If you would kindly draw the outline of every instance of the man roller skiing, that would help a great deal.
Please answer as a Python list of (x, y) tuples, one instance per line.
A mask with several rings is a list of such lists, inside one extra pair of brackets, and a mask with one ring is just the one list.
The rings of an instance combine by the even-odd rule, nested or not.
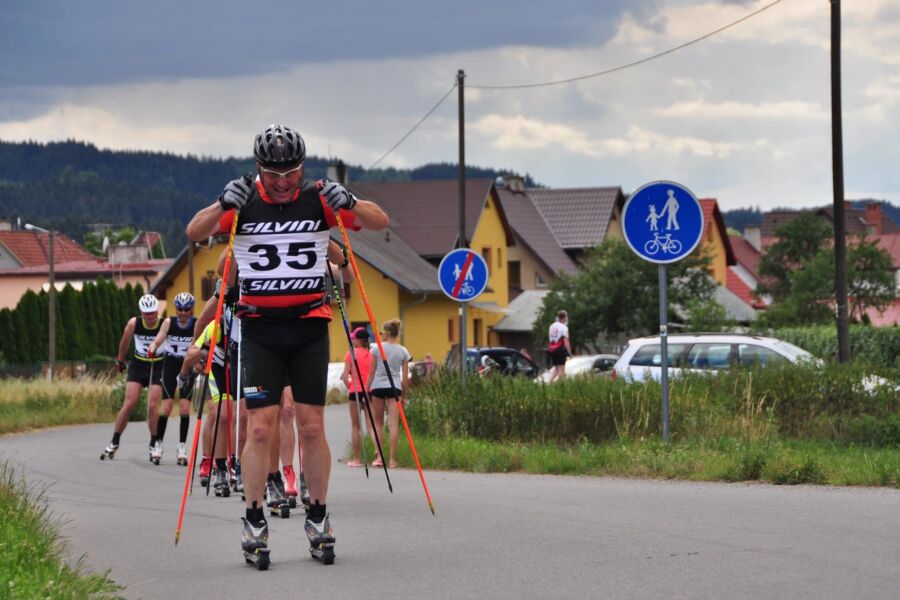
[(176, 314), (164, 320), (156, 337), (149, 347), (151, 353), (157, 355), (160, 348), (165, 348), (165, 356), (162, 368), (162, 405), (157, 426), (157, 454), (161, 459), (163, 440), (176, 395), (180, 395), (179, 408), (180, 419), (179, 440), (176, 457), (177, 465), (187, 466), (186, 439), (188, 434), (191, 404), (188, 385), (184, 387), (188, 394), (175, 394), (178, 389), (177, 377), (181, 370), (185, 355), (193, 340), (193, 332), (196, 319), (193, 314), (195, 299), (193, 295), (187, 292), (181, 292), (175, 296), (173, 303)]
[[(158, 464), (158, 457), (156, 451), (158, 404), (162, 391), (161, 381), (163, 357), (154, 355), (149, 348), (160, 328), (159, 305), (157, 298), (149, 293), (139, 298), (138, 305), (140, 316), (130, 318), (124, 329), (117, 353), (116, 364), (119, 372), (127, 371), (124, 403), (116, 418), (112, 440), (100, 456), (101, 460), (113, 458), (119, 446), (120, 437), (127, 425), (129, 415), (138, 401), (143, 388), (148, 387), (148, 425), (150, 432), (149, 456), (151, 461)], [(134, 359), (127, 365), (125, 359), (132, 341), (134, 342)]]
[(267, 547), (268, 530), (263, 509), (263, 496), (269, 464), (270, 437), (278, 424), (280, 395), (286, 380), (290, 382), (295, 402), (295, 415), (311, 503), (306, 523), (311, 554), (327, 564), (333, 561), (334, 538), (326, 508), (331, 459), (324, 431), (324, 410), (329, 352), (328, 323), (331, 317), (331, 307), (324, 301), (326, 260), (341, 264), (344, 257), (329, 250), (329, 229), (337, 225), (336, 212), (351, 229), (384, 229), (388, 223), (387, 215), (374, 203), (358, 199), (340, 184), (324, 180), (313, 183), (303, 180), (305, 145), (297, 131), (274, 123), (256, 137), (254, 144), (257, 172), (255, 181), (248, 176), (229, 182), (217, 201), (197, 213), (187, 227), (188, 237), (200, 241), (220, 231), (229, 231), (234, 218), (238, 219), (233, 251), (241, 274), (239, 309), (242, 331), (242, 382), (249, 414), (247, 443), (241, 459), (247, 505), (241, 544), (247, 560)]

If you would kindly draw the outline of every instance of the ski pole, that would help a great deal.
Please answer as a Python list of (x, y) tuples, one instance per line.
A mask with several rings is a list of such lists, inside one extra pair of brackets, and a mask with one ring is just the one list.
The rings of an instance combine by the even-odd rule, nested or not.
[[(332, 286), (341, 316), (346, 338), (349, 346), (349, 351), (356, 374), (357, 380), (363, 393), (367, 414), (371, 422), (379, 456), (383, 456), (383, 450), (377, 429), (374, 423), (374, 418), (371, 406), (371, 401), (368, 390), (365, 389), (365, 385), (362, 380), (361, 371), (353, 348), (348, 319), (342, 297), (342, 292), (337, 286), (333, 271), (330, 262), (327, 265), (332, 282)], [(386, 477), (390, 492), (393, 492), (391, 483), (386, 464), (382, 461), (382, 466)], [(368, 478), (368, 466), (366, 463), (366, 475)], [(364, 440), (361, 441), (364, 446)]]
[[(339, 226), (344, 243), (348, 252), (348, 257), (351, 264), (369, 321), (373, 326), (373, 331), (380, 355), (392, 389), (398, 389), (395, 385), (388, 363), (386, 354), (382, 344), (381, 338), (375, 326), (375, 320), (365, 290), (348, 235), (339, 212), (335, 211), (336, 220)], [(426, 497), (430, 510), (434, 516), (435, 511), (432, 499), (428, 488), (402, 404), (399, 399), (395, 394), (401, 419), (410, 448)]]
[[(194, 467), (202, 423), (202, 412), (214, 355), (212, 347), (207, 357), (203, 378), (202, 393), (199, 403), (190, 457), (181, 503), (175, 537), (175, 545), (177, 546), (180, 536), (188, 493), (193, 479)], [(229, 237), (225, 262), (223, 268), (223, 288), (231, 266), (231, 249), (232, 249), (239, 217), (239, 213), (234, 211), (232, 226)], [(223, 289), (219, 298), (213, 323), (212, 340), (215, 340), (218, 333), (219, 322), (221, 318), (225, 294)]]

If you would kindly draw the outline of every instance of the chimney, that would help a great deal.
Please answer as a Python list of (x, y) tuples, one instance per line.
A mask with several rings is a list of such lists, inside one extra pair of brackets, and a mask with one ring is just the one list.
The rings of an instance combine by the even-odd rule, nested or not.
[(880, 203), (871, 203), (866, 206), (866, 221), (869, 226), (871, 226), (875, 235), (882, 235), (882, 207)]
[(761, 252), (761, 228), (758, 226), (747, 226), (744, 230), (743, 237), (757, 252)]
[(525, 189), (524, 178), (520, 176), (511, 174), (505, 177), (506, 185), (507, 189), (512, 192), (516, 194), (525, 194)]
[(339, 183), (345, 186), (349, 184), (349, 171), (346, 164), (339, 160), (334, 164), (328, 165), (326, 172), (326, 177), (331, 180)]

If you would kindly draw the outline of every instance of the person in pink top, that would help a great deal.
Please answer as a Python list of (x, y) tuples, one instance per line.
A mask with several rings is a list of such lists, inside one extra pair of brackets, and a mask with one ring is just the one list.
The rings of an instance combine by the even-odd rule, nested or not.
[(369, 348), (369, 331), (364, 327), (358, 327), (351, 334), (354, 355), (360, 370), (361, 380), (358, 376), (349, 350), (345, 356), (342, 380), (348, 388), (351, 423), (351, 434), (352, 456), (347, 465), (351, 467), (359, 467), (363, 466), (360, 460), (361, 445), (360, 430), (360, 416), (361, 403), (366, 401), (366, 396), (364, 382), (368, 381), (371, 364), (371, 356)]

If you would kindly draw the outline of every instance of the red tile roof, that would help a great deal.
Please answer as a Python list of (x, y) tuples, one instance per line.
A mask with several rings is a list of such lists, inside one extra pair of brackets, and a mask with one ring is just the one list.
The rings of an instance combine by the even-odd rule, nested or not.
[(900, 298), (896, 299), (882, 314), (873, 308), (868, 309), (866, 314), (867, 314), (872, 325), (879, 326), (900, 326)]
[(745, 238), (738, 236), (730, 236), (729, 240), (733, 250), (737, 264), (745, 268), (755, 279), (759, 280), (758, 270), (761, 254)]
[(766, 303), (756, 297), (753, 291), (730, 267), (727, 272), (726, 288), (750, 306), (756, 309), (762, 309), (766, 307)]
[[(54, 269), (56, 277), (63, 278), (68, 276), (101, 275), (115, 275), (125, 273), (153, 273), (165, 271), (173, 259), (157, 259), (139, 263), (127, 263), (111, 264), (105, 260), (95, 257), (89, 260), (55, 262)], [(0, 276), (19, 276), (49, 274), (49, 265), (36, 265), (28, 267), (0, 269)]]
[[(30, 231), (0, 231), (0, 241), (23, 267), (29, 267), (49, 264), (49, 243), (48, 234)], [(54, 260), (58, 263), (81, 260), (97, 260), (97, 258), (66, 235), (57, 232), (54, 236)]]

